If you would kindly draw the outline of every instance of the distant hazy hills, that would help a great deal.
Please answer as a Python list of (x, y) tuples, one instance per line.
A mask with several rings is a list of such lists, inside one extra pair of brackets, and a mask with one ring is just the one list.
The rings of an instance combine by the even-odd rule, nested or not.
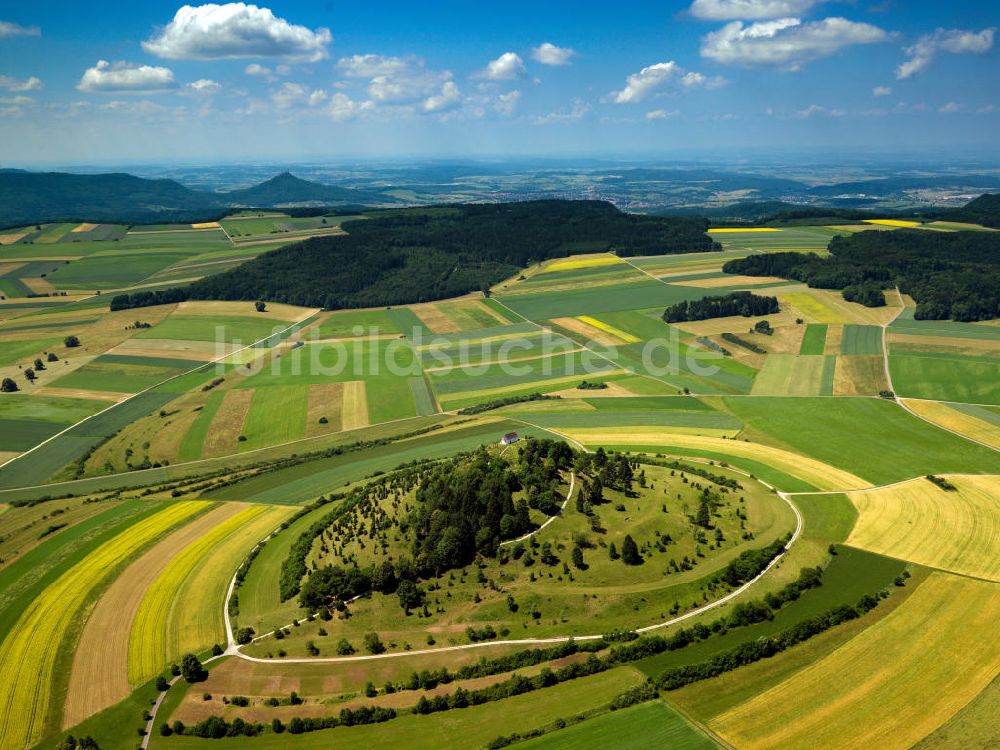
[(192, 190), (172, 180), (164, 179), (146, 179), (123, 173), (89, 175), (52, 172), (44, 173), (0, 169), (0, 227), (63, 220), (130, 223), (184, 221), (206, 218), (234, 207), (254, 207), (368, 205), (397, 203), (394, 197), (373, 192), (325, 185), (300, 179), (286, 172), (255, 186), (226, 193), (215, 193)]

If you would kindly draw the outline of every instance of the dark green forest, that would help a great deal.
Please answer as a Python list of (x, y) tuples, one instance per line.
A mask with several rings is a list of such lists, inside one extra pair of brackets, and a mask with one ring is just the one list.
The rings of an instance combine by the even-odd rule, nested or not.
[(968, 322), (1000, 317), (1000, 233), (972, 232), (949, 233), (902, 229), (894, 231), (871, 231), (833, 238), (829, 246), (830, 257), (791, 252), (755, 255), (727, 262), (722, 269), (727, 273), (760, 276), (778, 276), (804, 282), (814, 288), (844, 290), (844, 297), (876, 307), (885, 300), (871, 290), (874, 286), (883, 289), (897, 286), (917, 302), (915, 317), (919, 319), (950, 319)]
[(721, 296), (707, 296), (698, 300), (682, 301), (667, 308), (662, 316), (665, 322), (672, 323), (735, 316), (751, 317), (779, 313), (779, 304), (777, 298), (769, 296), (760, 296), (747, 291), (740, 291)]
[(707, 222), (703, 219), (655, 217), (625, 214), (606, 201), (540, 201), (392, 210), (375, 213), (368, 218), (344, 223), (347, 237), (317, 237), (264, 254), (232, 270), (200, 280), (189, 287), (115, 297), (111, 308), (117, 310), (189, 299), (226, 300), (262, 300), (333, 309), (403, 304), (443, 299), (487, 288), (537, 261), (582, 252), (614, 251), (622, 256), (649, 255), (718, 250), (718, 245), (706, 234)]

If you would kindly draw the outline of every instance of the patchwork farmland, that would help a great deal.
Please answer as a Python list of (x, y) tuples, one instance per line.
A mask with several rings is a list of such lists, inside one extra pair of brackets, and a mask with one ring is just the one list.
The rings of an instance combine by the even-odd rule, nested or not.
[[(336, 311), (270, 301), (177, 301), (111, 312), (109, 294), (182, 286), (295, 240), (342, 235), (346, 216), (303, 217), (252, 210), (193, 225), (46, 224), (3, 231), (0, 243), (0, 373), (18, 388), (0, 395), (0, 663), (0, 750), (55, 746), (71, 734), (109, 748), (414, 746), (569, 748), (987, 747), (997, 731), (991, 713), (1000, 667), (992, 637), (1000, 584), (1000, 406), (996, 374), (1000, 343), (995, 323), (917, 320), (914, 300), (887, 288), (885, 307), (867, 307), (792, 279), (724, 272), (729, 260), (778, 252), (825, 254), (831, 237), (878, 230), (862, 222), (712, 229), (706, 251), (627, 257), (579, 243), (478, 293)], [(667, 321), (667, 307), (745, 292), (776, 298), (769, 313)]]

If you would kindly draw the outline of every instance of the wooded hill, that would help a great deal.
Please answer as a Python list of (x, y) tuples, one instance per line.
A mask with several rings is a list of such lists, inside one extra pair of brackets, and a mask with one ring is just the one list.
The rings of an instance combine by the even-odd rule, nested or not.
[(893, 231), (871, 231), (833, 238), (829, 246), (831, 257), (789, 252), (756, 255), (727, 262), (722, 269), (728, 273), (756, 276), (777, 276), (802, 281), (815, 288), (844, 290), (850, 294), (877, 285), (882, 288), (897, 286), (917, 302), (915, 317), (919, 319), (951, 319), (968, 322), (1000, 317), (1000, 233), (984, 232), (963, 232), (947, 233), (904, 229)]
[(719, 246), (705, 233), (708, 224), (702, 219), (656, 217), (624, 214), (607, 202), (551, 200), (515, 203), (483, 204), (383, 211), (342, 225), (348, 236), (314, 238), (267, 253), (229, 271), (200, 280), (185, 288), (117, 296), (112, 303), (113, 310), (179, 301), (184, 299), (269, 301), (332, 309), (392, 305), (443, 299), (485, 289), (532, 263), (573, 253), (615, 251), (621, 256), (665, 254), (716, 250)]
[(230, 208), (243, 206), (265, 208), (288, 205), (383, 205), (397, 202), (395, 198), (372, 192), (329, 186), (303, 180), (286, 173), (253, 187), (228, 193), (215, 193), (192, 190), (170, 179), (146, 179), (123, 173), (96, 174), (44, 173), (19, 170), (0, 170), (0, 228), (55, 221), (87, 221), (117, 223), (133, 223), (188, 222), (221, 218)]

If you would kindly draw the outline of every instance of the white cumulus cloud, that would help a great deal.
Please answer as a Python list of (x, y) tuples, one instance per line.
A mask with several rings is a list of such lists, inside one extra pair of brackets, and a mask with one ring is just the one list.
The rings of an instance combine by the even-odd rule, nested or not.
[(513, 114), (514, 110), (522, 95), (519, 90), (514, 90), (507, 93), (499, 95), (497, 101), (494, 105), (494, 108), (497, 113), (505, 117), (509, 117)]
[(488, 63), (485, 69), (481, 72), (480, 76), (489, 80), (500, 81), (513, 80), (525, 76), (527, 71), (522, 59), (516, 52), (506, 52)]
[(841, 109), (829, 109), (821, 105), (813, 104), (808, 107), (797, 112), (796, 115), (799, 119), (808, 119), (814, 116), (843, 117), (848, 113)]
[(460, 92), (458, 87), (454, 82), (449, 80), (443, 83), (440, 90), (437, 94), (428, 97), (423, 101), (422, 106), (423, 111), (429, 113), (438, 112), (447, 109), (455, 104), (460, 98)]
[(553, 112), (543, 115), (533, 117), (532, 122), (537, 125), (544, 125), (574, 121), (582, 119), (590, 110), (590, 105), (581, 99), (576, 97), (569, 109)]
[(873, 96), (879, 98), (889, 96), (893, 93), (893, 88), (886, 86), (877, 86), (873, 88)]
[(716, 77), (708, 77), (695, 71), (686, 71), (674, 61), (668, 61), (647, 66), (638, 72), (628, 76), (625, 87), (621, 90), (613, 93), (613, 101), (618, 104), (639, 103), (656, 90), (669, 84), (674, 84), (682, 89), (709, 88), (717, 88), (725, 83), (724, 79)]
[(954, 29), (938, 29), (933, 33), (920, 37), (915, 44), (905, 49), (908, 59), (898, 66), (896, 73), (897, 79), (904, 80), (927, 69), (940, 51), (955, 54), (981, 54), (990, 50), (993, 46), (996, 28), (992, 27), (977, 32)]
[(938, 112), (947, 114), (956, 113), (962, 110), (962, 105), (954, 101), (950, 101), (939, 108)]
[(0, 21), (0, 38), (9, 38), (21, 36), (39, 36), (41, 32), (38, 26), (23, 26), (13, 22)]
[(81, 91), (92, 93), (146, 93), (169, 90), (177, 87), (173, 73), (169, 68), (120, 62), (111, 63), (100, 59), (94, 66), (86, 70), (76, 88)]
[(660, 120), (669, 119), (675, 117), (679, 114), (677, 111), (670, 111), (662, 109), (658, 109), (647, 112), (645, 116), (646, 120)]
[(24, 92), (41, 90), (44, 86), (41, 80), (34, 76), (21, 80), (8, 76), (0, 76), (0, 89), (4, 89), (12, 92)]
[(374, 105), (370, 101), (360, 102), (351, 99), (348, 95), (341, 92), (336, 92), (330, 98), (330, 103), (327, 108), (327, 112), (331, 118), (337, 121), (342, 121), (350, 119), (373, 109)]
[(806, 13), (814, 6), (819, 4), (820, 0), (695, 0), (688, 11), (697, 18), (716, 21), (727, 20), (760, 20), (800, 15)]
[(341, 58), (337, 63), (337, 67), (345, 76), (353, 78), (373, 78), (379, 76), (388, 76), (398, 74), (407, 70), (413, 66), (421, 66), (422, 62), (415, 58), (392, 57), (373, 54), (359, 54), (349, 57)]
[(890, 37), (887, 32), (875, 26), (838, 17), (833, 17), (811, 22), (804, 22), (797, 18), (785, 18), (746, 25), (739, 21), (735, 21), (708, 35), (702, 40), (701, 52), (703, 56), (724, 64), (772, 66), (797, 70), (806, 62), (831, 55), (848, 46), (886, 41)]
[(222, 87), (218, 82), (210, 79), (200, 79), (188, 84), (188, 89), (198, 94), (207, 95), (209, 96), (218, 93)]
[(554, 66), (563, 66), (569, 64), (571, 59), (577, 53), (572, 48), (560, 47), (548, 42), (545, 42), (540, 45), (532, 49), (531, 56), (534, 60), (545, 65)]
[(316, 61), (326, 58), (327, 49), (333, 38), (327, 28), (310, 29), (275, 16), (270, 9), (240, 2), (222, 4), (185, 5), (178, 9), (173, 19), (142, 45), (145, 52), (169, 59), (225, 59), (263, 57), (272, 57)]

